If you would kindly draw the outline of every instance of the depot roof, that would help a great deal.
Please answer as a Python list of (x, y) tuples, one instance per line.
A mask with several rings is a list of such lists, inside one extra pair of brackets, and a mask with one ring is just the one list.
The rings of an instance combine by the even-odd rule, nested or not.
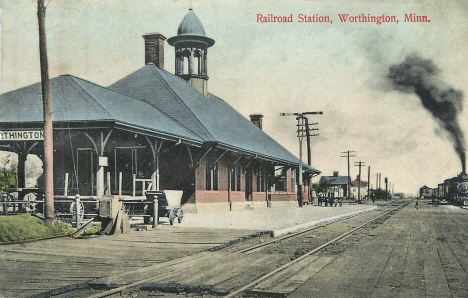
[[(107, 88), (70, 75), (59, 76), (50, 81), (53, 107), (53, 123), (95, 123), (110, 122), (114, 125), (127, 127), (144, 134), (162, 136), (194, 144), (214, 143), (219, 148), (297, 167), (300, 160), (220, 98), (211, 94), (206, 97), (193, 88), (188, 82), (153, 65), (148, 64)], [(10, 127), (39, 126), (43, 121), (43, 106), (40, 83), (38, 83), (0, 95), (0, 127)], [(305, 164), (303, 168), (317, 175), (321, 172)]]
[[(134, 97), (148, 101), (181, 125), (186, 128), (206, 142), (218, 142), (218, 147), (253, 155), (270, 160), (297, 165), (300, 161), (295, 156), (264, 132), (239, 113), (222, 99), (214, 95), (210, 94), (206, 97), (193, 88), (190, 83), (170, 73), (151, 64), (147, 64), (142, 68), (113, 84), (109, 88)], [(303, 167), (316, 174), (321, 172), (306, 165)]]
[[(150, 103), (143, 100), (134, 98), (70, 75), (63, 75), (50, 80), (51, 89), (53, 117), (53, 122), (66, 122), (70, 123), (77, 122), (109, 121), (124, 126), (150, 131), (156, 134), (179, 138), (196, 143), (203, 143), (202, 139), (166, 115)], [(10, 124), (39, 124), (43, 122), (43, 106), (41, 84), (38, 83), (0, 95), (0, 121), (3, 125)]]

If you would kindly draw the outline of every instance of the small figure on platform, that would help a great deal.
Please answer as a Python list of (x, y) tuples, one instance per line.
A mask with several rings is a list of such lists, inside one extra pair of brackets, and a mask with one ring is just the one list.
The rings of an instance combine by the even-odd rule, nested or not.
[(419, 208), (419, 199), (417, 199), (415, 205), (415, 209), (418, 210)]

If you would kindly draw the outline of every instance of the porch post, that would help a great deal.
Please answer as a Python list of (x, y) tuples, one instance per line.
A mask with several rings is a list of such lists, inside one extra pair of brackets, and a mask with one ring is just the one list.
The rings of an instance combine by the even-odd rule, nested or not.
[(17, 174), (18, 181), (17, 179), (18, 187), (19, 188), (25, 188), (26, 185), (25, 164), (27, 157), (27, 152), (25, 155), (23, 152), (19, 152), (17, 153), (18, 157)]
[(156, 190), (159, 191), (160, 189), (160, 173), (159, 158), (159, 154), (157, 154), (156, 157), (156, 173), (155, 171), (156, 175)]
[(100, 156), (98, 157), (99, 161), (99, 168), (97, 172), (96, 181), (96, 196), (98, 197), (102, 197), (104, 194), (104, 161), (106, 162), (105, 166), (107, 166), (107, 158), (102, 156)]
[(113, 130), (110, 130), (107, 134), (105, 138), (102, 130), (100, 133), (99, 148), (95, 141), (87, 132), (83, 132), (86, 137), (91, 141), (94, 147), (96, 154), (98, 158), (98, 170), (96, 174), (96, 196), (101, 198), (104, 194), (105, 182), (104, 174), (105, 176), (105, 169), (108, 165), (108, 158), (104, 154), (104, 149), (107, 142), (112, 134)]

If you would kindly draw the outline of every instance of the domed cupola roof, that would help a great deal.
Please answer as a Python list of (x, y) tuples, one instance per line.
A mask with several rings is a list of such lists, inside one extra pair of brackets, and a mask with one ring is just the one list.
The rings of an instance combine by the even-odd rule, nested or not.
[(206, 36), (204, 28), (201, 22), (197, 16), (195, 14), (191, 8), (180, 24), (178, 28), (177, 35), (191, 35)]
[(214, 40), (206, 36), (204, 28), (200, 20), (195, 14), (191, 8), (185, 16), (178, 28), (177, 35), (168, 39), (168, 43), (172, 46), (197, 46), (206, 48), (212, 46), (215, 42)]

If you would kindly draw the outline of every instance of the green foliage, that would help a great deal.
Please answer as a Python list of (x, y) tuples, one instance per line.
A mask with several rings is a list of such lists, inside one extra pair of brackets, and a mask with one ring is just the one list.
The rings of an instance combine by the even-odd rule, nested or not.
[(0, 172), (0, 190), (3, 190), (11, 188), (16, 188), (17, 186), (17, 168), (15, 168), (9, 171)]
[(48, 226), (40, 219), (30, 215), (16, 215), (12, 216), (0, 216), (0, 243), (22, 241), (39, 239), (70, 234), (74, 231), (72, 227), (59, 223)]
[(0, 159), (0, 190), (4, 190), (10, 188), (16, 188), (17, 186), (17, 162), (11, 152), (4, 157)]
[(329, 187), (330, 187), (330, 183), (322, 179), (319, 179), (321, 180), (313, 184), (313, 188), (316, 192), (318, 194), (326, 192)]
[(374, 191), (374, 200), (387, 200), (387, 198), (390, 199), (390, 196), (385, 190), (381, 189), (377, 189), (375, 190)]
[(84, 233), (85, 236), (96, 235), (100, 233), (101, 231), (101, 226), (95, 226), (88, 228)]

